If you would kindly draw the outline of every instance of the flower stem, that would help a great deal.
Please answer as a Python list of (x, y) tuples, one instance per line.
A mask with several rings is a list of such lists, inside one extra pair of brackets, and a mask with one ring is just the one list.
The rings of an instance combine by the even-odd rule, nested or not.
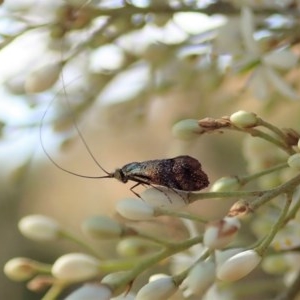
[(263, 256), (266, 251), (273, 240), (275, 236), (285, 223), (286, 216), (288, 212), (292, 199), (292, 193), (287, 193), (286, 196), (286, 201), (282, 211), (277, 221), (273, 226), (270, 232), (267, 237), (263, 239), (260, 245), (255, 249), (260, 256)]

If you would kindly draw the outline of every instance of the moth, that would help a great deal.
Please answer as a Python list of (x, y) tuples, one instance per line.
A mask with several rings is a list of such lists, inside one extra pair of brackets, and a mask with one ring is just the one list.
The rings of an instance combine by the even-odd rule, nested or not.
[[(55, 162), (47, 151), (42, 138), (42, 130), (43, 122), (47, 112), (47, 109), (42, 118), (40, 128), (40, 140), (43, 151), (52, 163), (61, 170), (68, 173), (79, 177), (97, 179), (110, 178), (114, 178), (123, 183), (130, 181), (136, 182), (129, 190), (139, 197), (141, 196), (133, 190), (140, 185), (157, 187), (155, 186), (161, 186), (176, 190), (189, 192), (201, 190), (209, 185), (209, 180), (207, 174), (202, 169), (200, 162), (196, 159), (187, 155), (183, 155), (167, 159), (150, 160), (141, 162), (132, 162), (127, 164), (120, 168), (118, 168), (113, 172), (109, 172), (104, 169), (93, 154), (78, 126), (74, 115), (72, 115), (73, 119), (73, 123), (81, 141), (92, 159), (97, 165), (106, 175), (102, 176), (91, 176), (79, 174), (61, 167), (56, 161)], [(71, 111), (70, 103), (68, 101), (68, 105)]]
[(140, 185), (149, 186), (161, 186), (169, 188), (173, 190), (185, 191), (189, 192), (202, 190), (209, 185), (209, 180), (207, 174), (202, 169), (200, 162), (196, 159), (187, 155), (178, 156), (173, 158), (152, 160), (137, 162), (132, 162), (127, 164), (120, 168), (118, 168), (113, 172), (108, 172), (99, 164), (89, 147), (78, 127), (75, 125), (80, 138), (91, 157), (99, 167), (106, 175), (102, 176), (91, 176), (79, 174), (66, 169), (62, 167), (51, 157), (43, 143), (41, 131), (40, 134), (40, 138), (42, 147), (45, 153), (51, 162), (61, 170), (73, 175), (85, 178), (99, 179), (108, 178), (114, 178), (123, 183), (130, 181), (136, 182), (130, 189), (136, 196), (141, 197), (133, 189)]

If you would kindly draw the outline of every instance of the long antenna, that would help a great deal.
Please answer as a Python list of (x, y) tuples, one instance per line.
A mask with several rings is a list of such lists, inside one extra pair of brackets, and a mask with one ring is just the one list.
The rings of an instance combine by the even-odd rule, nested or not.
[(42, 148), (44, 152), (50, 161), (57, 167), (61, 170), (67, 173), (84, 178), (94, 179), (105, 178), (110, 178), (113, 176), (103, 168), (97, 160), (95, 156), (94, 156), (78, 126), (76, 118), (73, 112), (72, 113), (72, 108), (69, 101), (68, 100), (68, 95), (67, 95), (63, 72), (61, 74), (61, 81), (63, 86), (63, 90), (64, 96), (72, 117), (74, 126), (79, 136), (87, 151), (92, 159), (101, 170), (106, 174), (108, 175), (104, 176), (96, 176), (84, 175), (74, 172), (73, 172), (62, 167), (53, 159), (46, 149), (45, 145), (43, 141), (42, 131), (46, 115), (51, 106), (56, 99), (56, 97), (53, 98), (48, 105), (42, 117), (40, 126), (39, 135)]

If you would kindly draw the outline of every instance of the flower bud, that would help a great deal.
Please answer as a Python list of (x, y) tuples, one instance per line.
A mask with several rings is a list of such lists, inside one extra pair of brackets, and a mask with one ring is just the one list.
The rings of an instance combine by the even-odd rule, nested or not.
[(27, 93), (37, 93), (42, 92), (52, 87), (58, 79), (63, 66), (64, 65), (60, 62), (55, 62), (57, 63), (50, 63), (35, 70), (31, 72), (28, 76), (25, 81), (25, 89)]
[(84, 285), (74, 291), (64, 299), (67, 300), (81, 300), (85, 299), (92, 300), (110, 300), (112, 295), (111, 291), (107, 286), (98, 284), (93, 284), (89, 283), (89, 284)]
[(136, 237), (129, 237), (119, 241), (116, 250), (118, 254), (124, 257), (136, 257), (147, 253), (153, 250), (154, 249), (156, 249), (157, 245), (150, 241)]
[(296, 170), (300, 170), (300, 153), (298, 153), (291, 155), (288, 159), (288, 165), (292, 168)]
[(23, 281), (27, 280), (31, 278), (38, 273), (38, 267), (37, 269), (38, 262), (35, 261), (27, 258), (23, 258), (19, 257), (20, 258), (14, 258), (10, 260), (5, 264), (4, 268), (4, 272), (7, 277), (12, 280), (17, 281)]
[(38, 292), (42, 292), (44, 291), (53, 285), (55, 280), (53, 280), (55, 279), (51, 276), (40, 275), (33, 278), (27, 283), (27, 287), (29, 290), (37, 293)]
[(244, 277), (249, 274), (252, 270), (256, 268), (259, 263), (261, 262), (262, 258), (256, 251), (251, 249), (252, 250), (247, 250), (239, 253), (227, 259), (224, 263), (217, 266), (217, 278), (223, 281), (229, 282), (236, 281)]
[(137, 294), (135, 300), (165, 300), (172, 296), (177, 290), (177, 286), (175, 284), (171, 276), (166, 276), (150, 282), (141, 288)]
[(210, 260), (206, 260), (208, 261), (203, 261), (196, 264), (189, 273), (187, 277), (185, 279), (180, 287), (184, 289), (184, 295), (185, 297), (189, 297), (192, 295), (202, 296), (213, 283), (215, 280), (215, 264)]
[(117, 203), (116, 208), (117, 212), (122, 216), (130, 220), (148, 220), (154, 217), (154, 208), (147, 204), (143, 201), (137, 199), (127, 198), (122, 200)]
[(251, 112), (243, 111), (242, 110), (237, 112), (236, 112), (231, 115), (230, 118), (231, 123), (236, 126), (242, 128), (249, 128), (254, 127), (257, 125), (258, 121), (256, 114), (255, 114)]
[(142, 199), (149, 205), (152, 207), (156, 208), (173, 209), (179, 209), (185, 206), (186, 206), (189, 201), (189, 194), (188, 192), (180, 191), (176, 191), (165, 187), (161, 187), (155, 188), (151, 187), (143, 191), (141, 195)]
[(89, 218), (82, 223), (82, 230), (88, 235), (92, 237), (102, 239), (117, 238), (121, 236), (123, 231), (122, 227), (119, 223), (112, 219), (107, 216), (94, 216)]
[(95, 258), (91, 256), (85, 254), (77, 253), (69, 253), (58, 258), (55, 262), (52, 267), (52, 272), (53, 276), (59, 279), (74, 282), (78, 281), (82, 281), (99, 275), (99, 268), (100, 262)]
[(232, 205), (227, 215), (229, 217), (233, 217), (242, 218), (248, 216), (252, 211), (250, 206), (248, 202), (244, 200), (239, 200)]
[[(124, 282), (125, 279), (125, 282), (129, 275), (130, 277), (130, 271), (117, 271), (119, 272), (115, 272), (108, 274), (102, 278), (101, 283), (102, 284), (112, 289), (113, 290), (113, 294), (116, 295), (122, 294), (124, 291), (124, 286), (120, 286), (120, 282)], [(130, 282), (128, 285), (130, 286)]]
[(22, 234), (26, 237), (33, 240), (42, 241), (50, 241), (56, 239), (60, 237), (61, 230), (60, 226), (54, 219), (41, 215), (30, 215), (21, 219), (18, 224), (19, 229)]
[(211, 249), (220, 249), (225, 247), (226, 246), (234, 239), (237, 232), (240, 227), (240, 223), (238, 219), (234, 217), (225, 217), (225, 218), (219, 221), (207, 223), (206, 229), (204, 233), (203, 240), (204, 245)]
[(172, 132), (173, 136), (179, 139), (185, 140), (189, 140), (195, 137), (196, 135), (201, 133), (202, 131), (201, 127), (199, 125), (197, 120), (191, 119), (187, 119), (177, 122), (172, 128)]
[(18, 74), (8, 79), (4, 82), (4, 86), (9, 90), (9, 92), (15, 95), (21, 95), (25, 94), (24, 80), (25, 82), (24, 74)]
[(235, 177), (223, 177), (214, 182), (214, 183), (211, 188), (211, 191), (214, 192), (221, 192), (234, 191), (239, 189), (240, 185), (238, 179)]

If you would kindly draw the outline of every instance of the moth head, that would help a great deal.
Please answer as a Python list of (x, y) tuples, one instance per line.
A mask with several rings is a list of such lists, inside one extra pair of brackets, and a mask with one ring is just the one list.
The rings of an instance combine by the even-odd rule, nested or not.
[(128, 179), (124, 174), (122, 170), (123, 169), (116, 169), (113, 174), (113, 177), (122, 182), (125, 183), (129, 180)]

